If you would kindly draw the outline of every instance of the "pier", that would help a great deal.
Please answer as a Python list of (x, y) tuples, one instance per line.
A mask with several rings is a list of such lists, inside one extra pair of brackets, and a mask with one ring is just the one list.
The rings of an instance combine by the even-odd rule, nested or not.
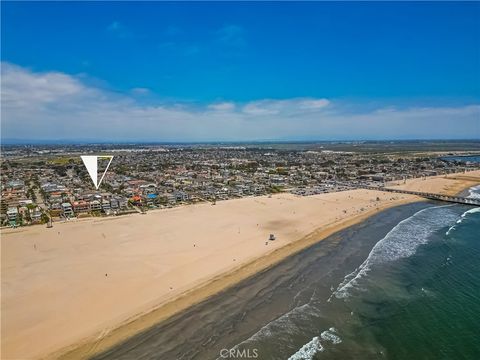
[(465, 197), (457, 196), (453, 196), (433, 193), (412, 191), (407, 190), (397, 189), (384, 187), (364, 186), (360, 186), (360, 188), (370, 189), (373, 190), (389, 192), (405, 194), (414, 195), (428, 199), (432, 200), (469, 205), (476, 206), (480, 206), (480, 199), (469, 198)]

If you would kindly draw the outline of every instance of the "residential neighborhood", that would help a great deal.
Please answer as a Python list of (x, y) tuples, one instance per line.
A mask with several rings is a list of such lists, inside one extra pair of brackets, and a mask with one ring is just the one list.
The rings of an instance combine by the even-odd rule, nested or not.
[[(287, 192), (302, 196), (349, 189), (356, 185), (381, 186), (393, 181), (400, 182), (406, 179), (450, 174), (478, 169), (478, 163), (463, 161), (459, 155), (476, 154), (457, 152), (446, 154), (419, 152), (373, 152), (328, 150), (321, 146), (312, 145), (306, 148), (265, 146), (211, 145), (170, 146), (166, 145), (109, 146), (105, 145), (71, 146), (4, 146), (1, 167), (1, 226), (17, 226), (66, 221), (73, 218), (120, 215), (201, 202), (210, 202), (214, 204), (218, 201), (249, 196), (256, 196)], [(114, 159), (104, 177), (99, 190), (95, 189), (79, 156), (92, 153), (113, 155)], [(100, 162), (99, 171), (103, 168)]]

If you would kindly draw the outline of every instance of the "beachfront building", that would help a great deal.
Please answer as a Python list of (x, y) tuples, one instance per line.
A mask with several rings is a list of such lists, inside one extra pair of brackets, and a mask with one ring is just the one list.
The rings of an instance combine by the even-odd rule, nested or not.
[(10, 223), (16, 224), (16, 223), (18, 216), (18, 211), (17, 207), (9, 207), (7, 211), (7, 218)]
[(131, 197), (130, 202), (131, 200), (132, 205), (137, 206), (142, 206), (142, 198), (138, 195), (133, 195), (135, 196)]
[(176, 196), (174, 194), (170, 193), (165, 193), (164, 196), (164, 198), (166, 198), (167, 203), (171, 205), (177, 204), (176, 203)]
[(35, 209), (30, 209), (30, 216), (32, 223), (40, 223), (42, 219), (42, 212), (40, 208), (38, 207), (33, 208)]
[(64, 217), (73, 217), (74, 215), (73, 208), (72, 210), (72, 205), (69, 203), (66, 202), (61, 204), (62, 209)]
[(153, 193), (148, 193), (146, 197), (147, 201), (147, 206), (151, 206), (155, 205), (156, 201), (158, 197), (158, 195)]
[(73, 211), (77, 214), (88, 213), (90, 210), (90, 206), (89, 202), (82, 200), (78, 201), (73, 202)]
[(119, 203), (118, 199), (114, 198), (111, 198), (110, 201), (110, 208), (113, 210), (118, 210), (120, 206), (119, 207)]
[(128, 200), (126, 198), (122, 197), (116, 197), (115, 200), (118, 201), (118, 202), (120, 209), (127, 209), (128, 207)]
[(90, 207), (91, 211), (101, 211), (102, 209), (102, 208), (101, 204), (99, 200), (94, 200), (90, 202)]
[(186, 192), (180, 191), (176, 191), (175, 193), (174, 191), (175, 200), (179, 202), (183, 201), (184, 202), (188, 201), (189, 200), (189, 196)]
[(111, 209), (110, 202), (107, 200), (103, 200), (102, 203), (102, 210), (105, 212), (109, 212)]
[(113, 210), (117, 210), (126, 209), (128, 206), (128, 201), (126, 198), (119, 196), (112, 196), (110, 200), (110, 208)]

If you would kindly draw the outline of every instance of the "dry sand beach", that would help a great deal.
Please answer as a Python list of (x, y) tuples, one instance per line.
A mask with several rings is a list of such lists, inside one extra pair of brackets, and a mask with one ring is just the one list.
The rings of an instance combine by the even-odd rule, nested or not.
[[(1, 245), (2, 297), (2, 358), (13, 359), (52, 357), (83, 358), (90, 356), (228, 287), (343, 228), (358, 222), (382, 209), (408, 202), (419, 201), (418, 197), (368, 190), (352, 190), (306, 197), (300, 197), (289, 194), (224, 201), (216, 205), (202, 204), (149, 212), (145, 215), (55, 223), (51, 230), (42, 226), (2, 231)], [(398, 186), (412, 190), (438, 192), (453, 194), (480, 182), (480, 171), (454, 176), (412, 180)], [(269, 233), (274, 233), (277, 239), (268, 242)]]

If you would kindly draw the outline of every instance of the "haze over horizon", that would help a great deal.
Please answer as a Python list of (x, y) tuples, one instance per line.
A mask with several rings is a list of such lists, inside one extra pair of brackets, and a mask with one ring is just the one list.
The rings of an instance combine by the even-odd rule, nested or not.
[(196, 3), (30, 3), (2, 2), (1, 104), (2, 108), (1, 139), (31, 140), (145, 142), (264, 141), (436, 139), (480, 139), (480, 3), (376, 3), (365, 6), (360, 3)]

